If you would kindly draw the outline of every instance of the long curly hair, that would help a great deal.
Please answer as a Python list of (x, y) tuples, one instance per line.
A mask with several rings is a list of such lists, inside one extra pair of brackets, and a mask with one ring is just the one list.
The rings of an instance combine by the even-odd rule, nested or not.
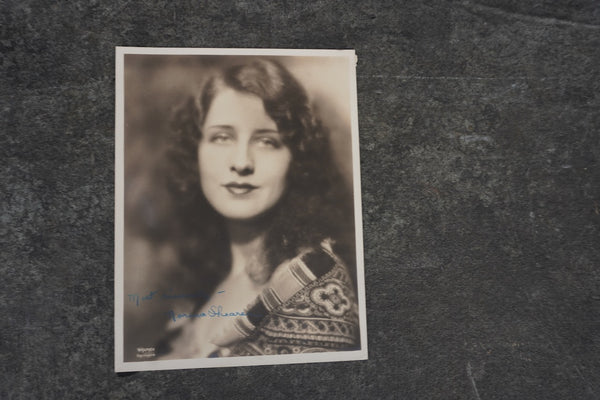
[(224, 87), (255, 95), (262, 99), (266, 112), (275, 122), (285, 145), (291, 150), (292, 160), (288, 172), (285, 192), (277, 204), (269, 213), (264, 246), (267, 276), (283, 261), (297, 255), (300, 249), (318, 246), (325, 239), (332, 239), (336, 251), (347, 264), (352, 276), (355, 265), (353, 197), (334, 161), (328, 132), (316, 116), (303, 87), (284, 66), (274, 60), (254, 59), (247, 63), (227, 67), (208, 80), (199, 94), (190, 98), (174, 111), (170, 147), (166, 153), (168, 168), (167, 184), (169, 193), (173, 196), (177, 208), (172, 215), (170, 234), (175, 241), (180, 262), (195, 268), (202, 267), (207, 279), (211, 277), (215, 284), (226, 276), (230, 266), (229, 242), (223, 219), (209, 204), (201, 190), (198, 166), (198, 143), (202, 136), (201, 127), (214, 98)]

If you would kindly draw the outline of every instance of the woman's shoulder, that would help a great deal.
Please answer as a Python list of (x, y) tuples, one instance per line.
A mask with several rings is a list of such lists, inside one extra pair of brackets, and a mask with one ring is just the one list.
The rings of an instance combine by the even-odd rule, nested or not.
[(297, 275), (297, 270), (310, 271), (315, 277), (307, 283), (273, 313), (270, 324), (277, 325), (277, 319), (284, 320), (287, 324), (290, 320), (299, 321), (312, 321), (312, 326), (301, 324), (292, 328), (302, 332), (304, 327), (308, 338), (311, 334), (324, 340), (331, 339), (342, 345), (350, 345), (355, 342), (358, 325), (358, 311), (357, 298), (349, 272), (344, 262), (332, 249), (330, 243), (324, 242), (319, 248), (315, 248), (299, 256), (289, 267)]
[(335, 279), (352, 284), (352, 280), (347, 267), (342, 258), (337, 255), (333, 249), (333, 241), (328, 239), (321, 242), (320, 246), (305, 248), (299, 251), (296, 257), (286, 261), (278, 266), (274, 272), (271, 279), (271, 283), (276, 286), (280, 284), (280, 280), (286, 280), (290, 273), (296, 278), (307, 284), (319, 280), (326, 280)]
[(357, 349), (359, 345), (358, 307), (352, 280), (344, 263), (333, 251), (330, 243), (324, 242), (318, 247), (303, 250), (295, 257), (279, 266), (274, 273), (268, 285), (248, 308), (246, 318), (240, 319), (236, 331), (245, 333), (246, 338), (228, 346), (222, 342), (228, 349), (222, 355), (248, 355), (298, 353)]

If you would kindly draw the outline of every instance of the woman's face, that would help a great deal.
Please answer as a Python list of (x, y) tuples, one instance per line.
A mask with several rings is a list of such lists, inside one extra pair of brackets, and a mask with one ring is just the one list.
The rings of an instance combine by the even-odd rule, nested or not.
[(278, 202), (286, 188), (286, 178), (291, 159), (291, 152), (284, 143), (275, 123), (265, 111), (262, 99), (257, 96), (240, 92), (227, 88), (219, 92), (213, 100), (205, 119), (202, 129), (202, 136), (198, 148), (199, 170), (202, 190), (209, 203), (222, 215), (228, 219), (245, 220), (254, 218), (269, 210)]

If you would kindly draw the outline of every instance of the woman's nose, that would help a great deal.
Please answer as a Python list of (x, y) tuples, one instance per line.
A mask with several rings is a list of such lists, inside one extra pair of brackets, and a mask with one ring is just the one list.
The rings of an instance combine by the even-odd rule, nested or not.
[(242, 176), (252, 174), (254, 171), (254, 162), (250, 147), (246, 144), (240, 142), (235, 148), (232, 157), (230, 170)]

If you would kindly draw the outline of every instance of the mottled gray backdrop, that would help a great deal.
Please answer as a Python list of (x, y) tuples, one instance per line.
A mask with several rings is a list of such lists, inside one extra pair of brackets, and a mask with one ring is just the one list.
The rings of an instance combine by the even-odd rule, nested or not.
[[(555, 1), (539, 0), (305, 2), (237, 1), (48, 1), (4, 0), (0, 5), (0, 149), (1, 183), (0, 399), (293, 398), (503, 399), (507, 398), (600, 399), (600, 2), (593, 0)], [(358, 55), (358, 86), (370, 361), (117, 374), (113, 373), (114, 46), (317, 48), (355, 48)]]

